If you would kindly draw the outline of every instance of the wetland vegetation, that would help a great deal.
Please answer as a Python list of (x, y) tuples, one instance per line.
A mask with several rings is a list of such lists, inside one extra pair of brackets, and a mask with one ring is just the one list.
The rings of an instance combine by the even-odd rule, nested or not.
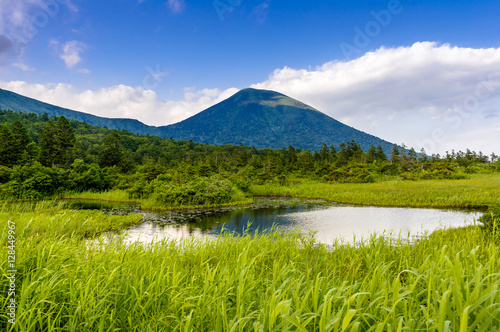
[[(330, 248), (315, 241), (314, 237), (297, 234), (269, 233), (256, 236), (224, 234), (214, 240), (196, 239), (157, 242), (149, 246), (124, 244), (119, 242), (99, 242), (97, 237), (105, 229), (114, 230), (117, 222), (134, 223), (138, 221), (133, 215), (127, 220), (106, 215), (99, 211), (63, 210), (54, 203), (6, 206), (0, 214), (2, 225), (1, 242), (7, 242), (6, 220), (15, 221), (17, 232), (17, 325), (10, 330), (29, 331), (83, 331), (112, 330), (135, 331), (238, 331), (301, 330), (314, 331), (461, 330), (495, 331), (500, 324), (500, 278), (500, 256), (498, 239), (478, 226), (438, 231), (412, 245), (376, 236), (356, 246), (337, 242)], [(0, 255), (2, 262), (7, 262), (7, 253), (3, 249)], [(2, 329), (6, 328), (6, 316), (2, 314)], [(2, 295), (8, 285), (2, 279)], [(91, 244), (81, 238), (94, 238)], [(7, 269), (2, 263), (2, 274)]]

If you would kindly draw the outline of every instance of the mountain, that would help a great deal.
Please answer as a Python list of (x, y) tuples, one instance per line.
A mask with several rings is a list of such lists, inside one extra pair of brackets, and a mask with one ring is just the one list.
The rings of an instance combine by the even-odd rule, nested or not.
[(139, 134), (144, 134), (159, 135), (160, 133), (156, 127), (146, 125), (137, 120), (122, 118), (105, 118), (56, 106), (27, 97), (18, 94), (7, 90), (0, 89), (0, 109), (41, 114), (47, 113), (48, 115), (59, 116), (63, 115), (65, 118), (86, 122), (92, 125), (114, 129), (122, 129)]
[(214, 144), (240, 144), (262, 148), (280, 149), (289, 145), (302, 149), (319, 150), (323, 143), (332, 144), (337, 148), (341, 143), (354, 140), (366, 151), (372, 145), (381, 145), (388, 154), (393, 145), (389, 142), (350, 127), (303, 103), (275, 91), (250, 89), (242, 90), (225, 100), (181, 122), (166, 126), (156, 127), (146, 125), (137, 120), (129, 119), (116, 119), (100, 117), (55, 106), (8, 91), (0, 89), (0, 109), (10, 109), (15, 111), (32, 112), (41, 114), (45, 113), (56, 116), (63, 115), (67, 118), (86, 122), (93, 125), (115, 129), (123, 129), (135, 133), (156, 135), (162, 137), (171, 137), (177, 140), (192, 140), (196, 142)]
[(280, 149), (289, 145), (302, 149), (319, 150), (323, 143), (332, 144), (338, 148), (339, 144), (352, 140), (360, 144), (364, 151), (368, 150), (371, 144), (382, 146), (387, 153), (394, 146), (389, 142), (350, 127), (303, 103), (275, 91), (250, 89), (242, 90), (231, 97), (181, 122), (160, 128), (163, 137), (172, 137), (178, 140), (192, 140), (198, 142), (214, 144), (240, 144), (262, 148)]

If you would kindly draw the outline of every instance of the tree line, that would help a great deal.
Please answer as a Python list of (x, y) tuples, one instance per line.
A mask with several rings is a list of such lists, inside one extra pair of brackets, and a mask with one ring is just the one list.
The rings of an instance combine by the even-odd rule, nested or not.
[(279, 150), (261, 149), (241, 145), (226, 145), (218, 146), (147, 135), (140, 135), (121, 130), (112, 130), (61, 117), (9, 111), (0, 111), (0, 196), (4, 198), (40, 198), (49, 197), (68, 191), (100, 191), (115, 188), (127, 190), (132, 197), (144, 198), (153, 197), (164, 202), (205, 203), (221, 202), (232, 195), (242, 195), (253, 183), (277, 182), (285, 186), (293, 179), (307, 179), (329, 182), (372, 182), (398, 178), (408, 180), (443, 179), (459, 179), (476, 172), (496, 172), (500, 170), (500, 163), (496, 154), (489, 156), (468, 150), (429, 156), (423, 151), (417, 152), (412, 148), (394, 145), (391, 151), (384, 151), (381, 146), (372, 146), (365, 152), (356, 141), (345, 142), (337, 146), (323, 144), (320, 150), (314, 151), (298, 149), (291, 146)]

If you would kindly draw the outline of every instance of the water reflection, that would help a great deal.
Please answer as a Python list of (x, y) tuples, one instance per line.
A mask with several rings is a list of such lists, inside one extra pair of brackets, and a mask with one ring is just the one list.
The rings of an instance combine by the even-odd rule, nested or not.
[(154, 240), (169, 239), (183, 239), (193, 237), (215, 237), (223, 231), (241, 234), (246, 230), (252, 233), (257, 229), (261, 232), (269, 231), (274, 224), (277, 229), (287, 232), (299, 230), (303, 234), (313, 231), (318, 241), (329, 245), (340, 239), (350, 243), (355, 240), (366, 239), (374, 233), (395, 237), (400, 235), (404, 238), (419, 236), (443, 227), (459, 227), (473, 224), (481, 213), (450, 210), (345, 206), (328, 204), (323, 201), (300, 203), (296, 201), (287, 202), (282, 199), (274, 202), (257, 200), (256, 205), (250, 207), (208, 211), (202, 212), (184, 212), (189, 215), (183, 219), (190, 222), (179, 223), (165, 222), (173, 219), (172, 214), (178, 217), (179, 212), (155, 213), (149, 212), (145, 213), (147, 221), (139, 226), (128, 230), (127, 242), (139, 241), (145, 243), (149, 243)]
[(381, 234), (395, 238), (400, 236), (404, 239), (421, 236), (441, 228), (450, 227), (459, 227), (474, 224), (475, 220), (482, 214), (478, 212), (467, 212), (452, 210), (370, 207), (360, 207), (344, 206), (342, 207), (332, 207), (326, 210), (305, 213), (301, 212), (287, 215), (286, 218), (296, 223), (302, 231), (315, 231), (317, 240), (323, 243), (331, 244), (337, 239), (342, 239), (351, 243), (356, 239), (367, 238), (374, 233)]
[[(145, 243), (149, 243), (153, 240), (170, 239), (183, 239), (195, 236), (211, 237), (219, 235), (222, 231), (242, 234), (246, 231), (252, 233), (256, 231), (263, 232), (269, 231), (274, 224), (279, 229), (289, 231), (295, 222), (288, 220), (285, 216), (295, 213), (306, 212), (324, 209), (334, 205), (321, 200), (271, 199), (258, 198), (254, 205), (245, 207), (234, 207), (214, 210), (154, 213), (149, 212), (145, 214), (147, 222), (128, 230), (128, 241), (138, 240)], [(182, 223), (170, 223), (158, 222), (158, 220), (173, 220), (178, 219), (180, 215), (184, 215)]]

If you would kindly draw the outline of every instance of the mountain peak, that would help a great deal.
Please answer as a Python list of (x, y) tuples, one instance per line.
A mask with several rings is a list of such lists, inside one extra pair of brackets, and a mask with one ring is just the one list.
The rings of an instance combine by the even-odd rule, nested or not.
[(240, 144), (262, 148), (281, 149), (290, 145), (302, 149), (319, 150), (324, 143), (338, 147), (342, 143), (354, 140), (359, 143), (364, 150), (368, 150), (371, 144), (382, 146), (388, 152), (393, 144), (345, 125), (310, 106), (276, 91), (248, 88), (240, 91), (229, 98), (179, 123), (159, 128), (162, 132), (161, 136), (212, 144)]
[(248, 104), (251, 103), (256, 103), (263, 106), (273, 107), (283, 106), (287, 106), (308, 109), (314, 111), (318, 111), (312, 107), (301, 102), (276, 91), (260, 89), (251, 88), (247, 88), (241, 90), (227, 100), (234, 99), (235, 102), (240, 102)]
[(272, 99), (277, 98), (284, 95), (280, 93), (275, 91), (269, 90), (250, 88), (244, 88), (232, 96), (236, 98), (249, 99), (256, 99), (260, 100), (265, 99)]

